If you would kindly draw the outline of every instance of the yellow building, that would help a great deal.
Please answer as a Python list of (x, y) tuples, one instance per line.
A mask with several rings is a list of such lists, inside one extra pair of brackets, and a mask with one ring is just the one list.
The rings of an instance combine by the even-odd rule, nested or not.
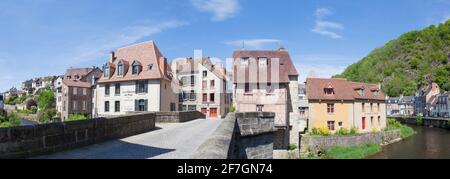
[(306, 82), (307, 96), (309, 104), (309, 109), (308, 130), (310, 131), (315, 128), (319, 128), (324, 127), (328, 128), (332, 133), (342, 128), (350, 129), (357, 128), (360, 133), (375, 131), (373, 130), (380, 131), (386, 127), (386, 113), (385, 96), (380, 89), (380, 85), (363, 83), (352, 82), (345, 79), (334, 79), (308, 78)]

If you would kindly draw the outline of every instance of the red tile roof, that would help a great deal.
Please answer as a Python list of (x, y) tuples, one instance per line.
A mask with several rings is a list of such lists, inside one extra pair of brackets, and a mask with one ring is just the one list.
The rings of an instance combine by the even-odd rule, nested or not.
[(91, 86), (91, 83), (81, 81), (73, 80), (64, 80), (62, 81), (66, 86), (73, 87), (88, 88), (92, 87)]
[[(332, 78), (334, 79), (316, 78), (308, 78), (306, 81), (308, 99), (313, 100), (349, 100), (364, 99), (381, 100), (385, 100), (385, 95), (381, 91), (381, 90), (377, 84), (372, 84), (353, 82), (344, 79)], [(324, 88), (332, 87), (334, 91), (334, 95), (325, 95)], [(359, 89), (365, 89), (365, 95), (361, 96), (358, 92)], [(375, 91), (380, 91), (378, 96), (375, 95)]]
[[(159, 49), (153, 41), (148, 41), (141, 43), (137, 44), (126, 47), (120, 48), (114, 53), (115, 57), (112, 63), (117, 67), (117, 63), (121, 61), (125, 62), (125, 66), (130, 69), (124, 69), (124, 77), (118, 76), (116, 75), (117, 69), (114, 72), (109, 79), (103, 76), (99, 79), (98, 83), (104, 83), (125, 81), (140, 80), (163, 79), (167, 80), (171, 80), (171, 75), (172, 73), (169, 65), (162, 54)], [(133, 75), (131, 68), (134, 61), (136, 61), (141, 64), (142, 71), (137, 75)], [(149, 66), (153, 66), (150, 70)]]
[(76, 75), (78, 75), (80, 79), (84, 76), (85, 76), (93, 70), (95, 68), (71, 68), (67, 70), (64, 77), (65, 80), (67, 76), (71, 76), (72, 80)]
[[(234, 83), (263, 83), (267, 82), (274, 83), (289, 83), (289, 76), (298, 76), (298, 73), (292, 61), (288, 51), (282, 49), (270, 51), (271, 50), (259, 51), (235, 51), (233, 54), (234, 61), (233, 62), (233, 71)], [(262, 67), (258, 65), (258, 58), (267, 58), (269, 61), (267, 66)], [(248, 65), (241, 64), (241, 58), (249, 58)], [(273, 72), (272, 66), (279, 71), (278, 77), (271, 73)]]

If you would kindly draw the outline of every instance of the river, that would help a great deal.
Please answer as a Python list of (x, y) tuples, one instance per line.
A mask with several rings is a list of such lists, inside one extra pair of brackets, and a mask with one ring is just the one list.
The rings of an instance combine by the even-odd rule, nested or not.
[(396, 143), (383, 147), (383, 151), (371, 157), (371, 159), (450, 159), (450, 130), (443, 129), (439, 128), (430, 128), (422, 126), (418, 126), (410, 125), (417, 133), (417, 134), (400, 142)]

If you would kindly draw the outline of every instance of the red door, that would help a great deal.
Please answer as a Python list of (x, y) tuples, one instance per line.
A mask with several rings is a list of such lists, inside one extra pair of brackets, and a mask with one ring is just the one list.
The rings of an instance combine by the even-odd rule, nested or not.
[(217, 118), (217, 108), (210, 108), (210, 118)]
[(366, 126), (366, 119), (364, 116), (362, 119), (362, 129), (365, 130)]

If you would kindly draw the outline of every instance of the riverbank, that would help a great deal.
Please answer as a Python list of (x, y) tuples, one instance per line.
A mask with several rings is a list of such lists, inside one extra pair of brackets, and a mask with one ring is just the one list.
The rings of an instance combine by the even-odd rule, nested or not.
[(388, 119), (388, 124), (385, 130), (377, 133), (367, 134), (363, 134), (355, 136), (345, 136), (323, 137), (307, 138), (305, 142), (302, 142), (303, 146), (303, 154), (300, 159), (364, 159), (377, 154), (383, 151), (384, 146), (393, 145), (416, 134), (413, 128), (402, 124), (394, 119)]

